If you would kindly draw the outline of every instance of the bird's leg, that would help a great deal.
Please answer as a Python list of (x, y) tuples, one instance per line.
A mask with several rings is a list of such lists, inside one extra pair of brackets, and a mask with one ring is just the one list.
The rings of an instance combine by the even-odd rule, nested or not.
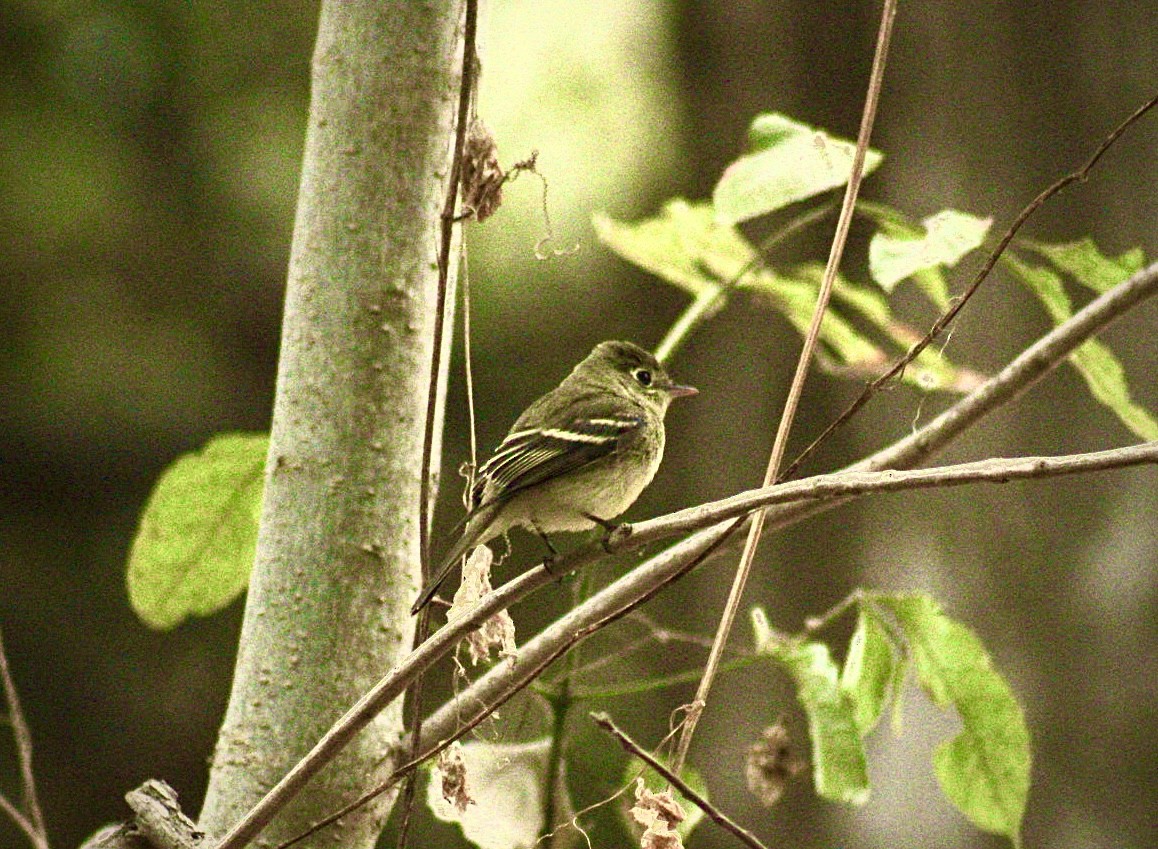
[(629, 523), (617, 523), (613, 521), (607, 520), (590, 513), (583, 513), (584, 517), (601, 527), (604, 532), (602, 544), (607, 553), (614, 553), (615, 548), (630, 536), (632, 529)]
[(532, 525), (533, 529), (543, 542), (548, 551), (548, 555), (544, 559), (543, 564), (549, 573), (553, 575), (552, 566), (559, 556), (559, 552), (552, 543), (547, 534), (536, 525)]

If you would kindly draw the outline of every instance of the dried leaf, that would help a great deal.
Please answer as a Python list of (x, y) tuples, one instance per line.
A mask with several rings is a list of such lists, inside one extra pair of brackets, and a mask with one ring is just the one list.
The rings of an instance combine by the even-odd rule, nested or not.
[(745, 771), (748, 789), (765, 807), (771, 807), (780, 799), (788, 782), (808, 767), (808, 761), (793, 748), (788, 730), (778, 723), (763, 730), (760, 740), (749, 747)]
[(474, 803), (468, 790), (466, 765), (462, 755), (461, 744), (456, 741), (439, 754), (436, 769), (441, 781), (441, 797), (460, 814), (465, 813), (469, 805)]
[(683, 849), (682, 841), (676, 828), (687, 816), (670, 791), (655, 792), (648, 789), (642, 778), (637, 778), (635, 792), (636, 804), (630, 811), (633, 818), (645, 828), (640, 840), (641, 849)]
[(465, 142), (462, 163), (462, 194), (465, 207), (480, 223), (495, 212), (502, 203), (502, 186), (506, 178), (498, 160), (496, 143), (488, 128), (477, 117), (470, 126)]
[[(472, 551), (463, 569), (462, 579), (448, 614), (448, 621), (452, 621), (473, 607), (476, 602), (491, 591), (490, 571), (493, 560), (493, 553), (487, 546), (478, 546)], [(472, 665), (477, 665), (480, 661), (489, 659), (492, 649), (496, 649), (500, 657), (510, 656), (516, 649), (514, 623), (508, 611), (501, 610), (468, 635), (466, 641)]]

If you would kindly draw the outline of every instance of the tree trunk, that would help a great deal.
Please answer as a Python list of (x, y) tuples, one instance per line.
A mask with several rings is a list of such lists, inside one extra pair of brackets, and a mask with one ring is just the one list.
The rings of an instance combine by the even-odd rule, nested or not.
[[(328, 0), (322, 7), (313, 70), (313, 88), (290, 266), (262, 518), (230, 702), (218, 740), (200, 826), (212, 836), (222, 835), (411, 644), (413, 620), (408, 611), (418, 581), (420, 468), (436, 309), (438, 223), (447, 183), (461, 60), (461, 5), (451, 1)], [(266, 829), (258, 843), (284, 840), (373, 785), (393, 767), (388, 749), (402, 734), (400, 703), (385, 712)], [(372, 847), (393, 798), (385, 796), (343, 819), (338, 840), (343, 847)], [(333, 830), (304, 845), (334, 845)]]

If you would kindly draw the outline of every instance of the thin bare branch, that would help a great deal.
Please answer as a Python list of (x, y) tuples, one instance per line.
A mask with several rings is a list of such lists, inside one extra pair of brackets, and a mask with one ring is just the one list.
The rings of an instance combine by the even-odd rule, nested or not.
[[(636, 607), (641, 599), (648, 599), (710, 555), (743, 520), (735, 519), (705, 528), (656, 554), (527, 641), (516, 655), (500, 663), (428, 718), (423, 732), (427, 740), (451, 739), (463, 721), (476, 722), (479, 707), (494, 703), (511, 690), (525, 685), (525, 675), (532, 674), (563, 652), (596, 623), (612, 622), (617, 612)], [(920, 430), (854, 465), (849, 471), (861, 472), (912, 467), (923, 461), (979, 419), (1017, 397), (1066, 358), (1070, 352), (1149, 296), (1158, 293), (1158, 263), (1098, 298), (1026, 350), (997, 375)], [(782, 529), (846, 501), (844, 497), (828, 501), (798, 501), (767, 508), (769, 528)], [(507, 599), (524, 597), (551, 579), (542, 565), (530, 569), (495, 591)], [(588, 567), (606, 555), (601, 544), (595, 543), (563, 556), (552, 566), (556, 574)], [(667, 516), (636, 525), (628, 541), (637, 543), (652, 539), (649, 524), (666, 522)], [(491, 608), (490, 597), (481, 601)]]
[(857, 399), (829, 425), (784, 471), (782, 478), (790, 477), (809, 456), (838, 429), (854, 416), (882, 387), (900, 375), (911, 362), (948, 327), (992, 271), (998, 260), (1024, 224), (1047, 201), (1075, 182), (1084, 182), (1097, 162), (1128, 128), (1158, 104), (1157, 94), (1116, 126), (1081, 167), (1057, 180), (1025, 206), (988, 256), (963, 294), (955, 299), (951, 307), (939, 317), (930, 330), (885, 372), (868, 384)]
[[(504, 660), (424, 722), (423, 738), (448, 742), (465, 721), (475, 724), (479, 706), (493, 705), (514, 688), (527, 685), (526, 673), (535, 674), (577, 641), (576, 635), (615, 619), (688, 570), (715, 549), (739, 520), (731, 520), (703, 529), (654, 556), (576, 608), (524, 645), (514, 657)], [(561, 556), (549, 571), (540, 563), (481, 599), (469, 613), (444, 626), (368, 691), (218, 844), (217, 849), (241, 849), (301, 787), (376, 715), (402, 693), (412, 680), (451, 650), (468, 633), (492, 615), (569, 572), (591, 566), (608, 556), (601, 543), (594, 543)], [(906, 468), (917, 465), (985, 415), (1011, 401), (1066, 359), (1069, 353), (1158, 290), (1158, 262), (1100, 296), (1027, 349), (993, 378), (916, 432), (849, 468), (856, 472)], [(826, 501), (802, 501), (769, 508), (769, 527), (783, 528), (846, 500), (844, 496)], [(619, 551), (629, 550), (656, 538), (648, 524), (663, 522), (663, 518), (640, 524), (620, 544)]]
[(764, 507), (808, 500), (827, 501), (883, 492), (948, 487), (982, 482), (997, 483), (1052, 477), (1158, 463), (1158, 442), (1148, 442), (1126, 447), (1072, 455), (1025, 457), (1009, 459), (995, 458), (961, 464), (908, 471), (890, 470), (871, 472), (846, 471), (822, 475), (750, 491), (633, 525), (632, 548), (685, 532), (695, 531)]
[(35, 826), (13, 803), (0, 792), (0, 809), (9, 816), (19, 829), (25, 833), (29, 840), (36, 849), (47, 849), (47, 843), (42, 841), (42, 835), (37, 831)]
[(462, 71), (449, 183), (442, 212), (438, 259), (438, 290), (435, 316), (434, 339), (424, 434), (423, 464), (421, 474), (420, 519), (422, 574), (423, 582), (427, 579), (429, 572), (430, 509), (432, 501), (431, 474), (435, 424), (437, 420), (437, 389), (442, 369), (443, 342), (445, 333), (445, 316), (448, 300), (450, 260), (462, 172), (462, 163), (478, 67), (476, 46), (477, 36), (477, 0), (465, 0)]
[[(462, 68), (451, 173), (442, 215), (438, 261), (439, 280), (432, 351), (432, 359), (424, 430), (419, 502), (421, 580), (424, 585), (430, 576), (430, 514), (435, 496), (432, 477), (435, 429), (438, 421), (439, 386), (443, 386), (444, 348), (449, 348), (445, 330), (447, 310), (453, 307), (453, 299), (449, 297), (449, 269), (457, 206), (462, 179), (463, 157), (477, 83), (478, 59), (476, 48), (478, 13), (478, 0), (465, 0)], [(401, 796), (402, 816), (396, 845), (401, 849), (406, 848), (416, 791), (415, 777), (413, 773), (408, 777)], [(416, 745), (421, 736), (423, 679), (418, 677), (407, 692), (411, 716), (409, 732)], [(425, 641), (429, 633), (429, 619), (431, 612), (428, 607), (419, 612), (412, 643), (412, 650)]]
[(711, 819), (752, 849), (769, 849), (755, 835), (734, 821), (704, 798), (697, 793), (675, 773), (638, 744), (617, 726), (606, 712), (593, 712), (589, 714), (595, 724), (615, 738), (625, 750), (642, 760), (680, 792), (683, 796), (696, 805)]
[[(765, 474), (764, 487), (772, 484), (776, 479), (818, 340), (822, 322), (835, 281), (853, 216), (880, 95), (896, 11), (896, 0), (885, 0), (860, 128), (844, 199), (812, 318), (778, 426)], [(682, 769), (700, 716), (704, 708), (738, 612), (764, 526), (763, 512), (754, 515), (702, 677), (681, 732), (673, 762), (676, 773)]]
[(9, 720), (16, 745), (21, 784), (23, 812), (0, 794), (0, 806), (26, 834), (36, 849), (50, 849), (46, 829), (38, 798), (32, 762), (32, 739), (21, 706), (17, 689), (9, 667), (2, 636), (0, 632), (0, 679), (3, 683)]

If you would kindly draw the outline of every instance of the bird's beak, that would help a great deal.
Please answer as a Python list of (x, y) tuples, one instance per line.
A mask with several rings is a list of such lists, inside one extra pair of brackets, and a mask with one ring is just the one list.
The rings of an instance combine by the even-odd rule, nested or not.
[(694, 396), (698, 394), (698, 389), (692, 386), (678, 385), (673, 384), (665, 390), (671, 398), (688, 397)]

